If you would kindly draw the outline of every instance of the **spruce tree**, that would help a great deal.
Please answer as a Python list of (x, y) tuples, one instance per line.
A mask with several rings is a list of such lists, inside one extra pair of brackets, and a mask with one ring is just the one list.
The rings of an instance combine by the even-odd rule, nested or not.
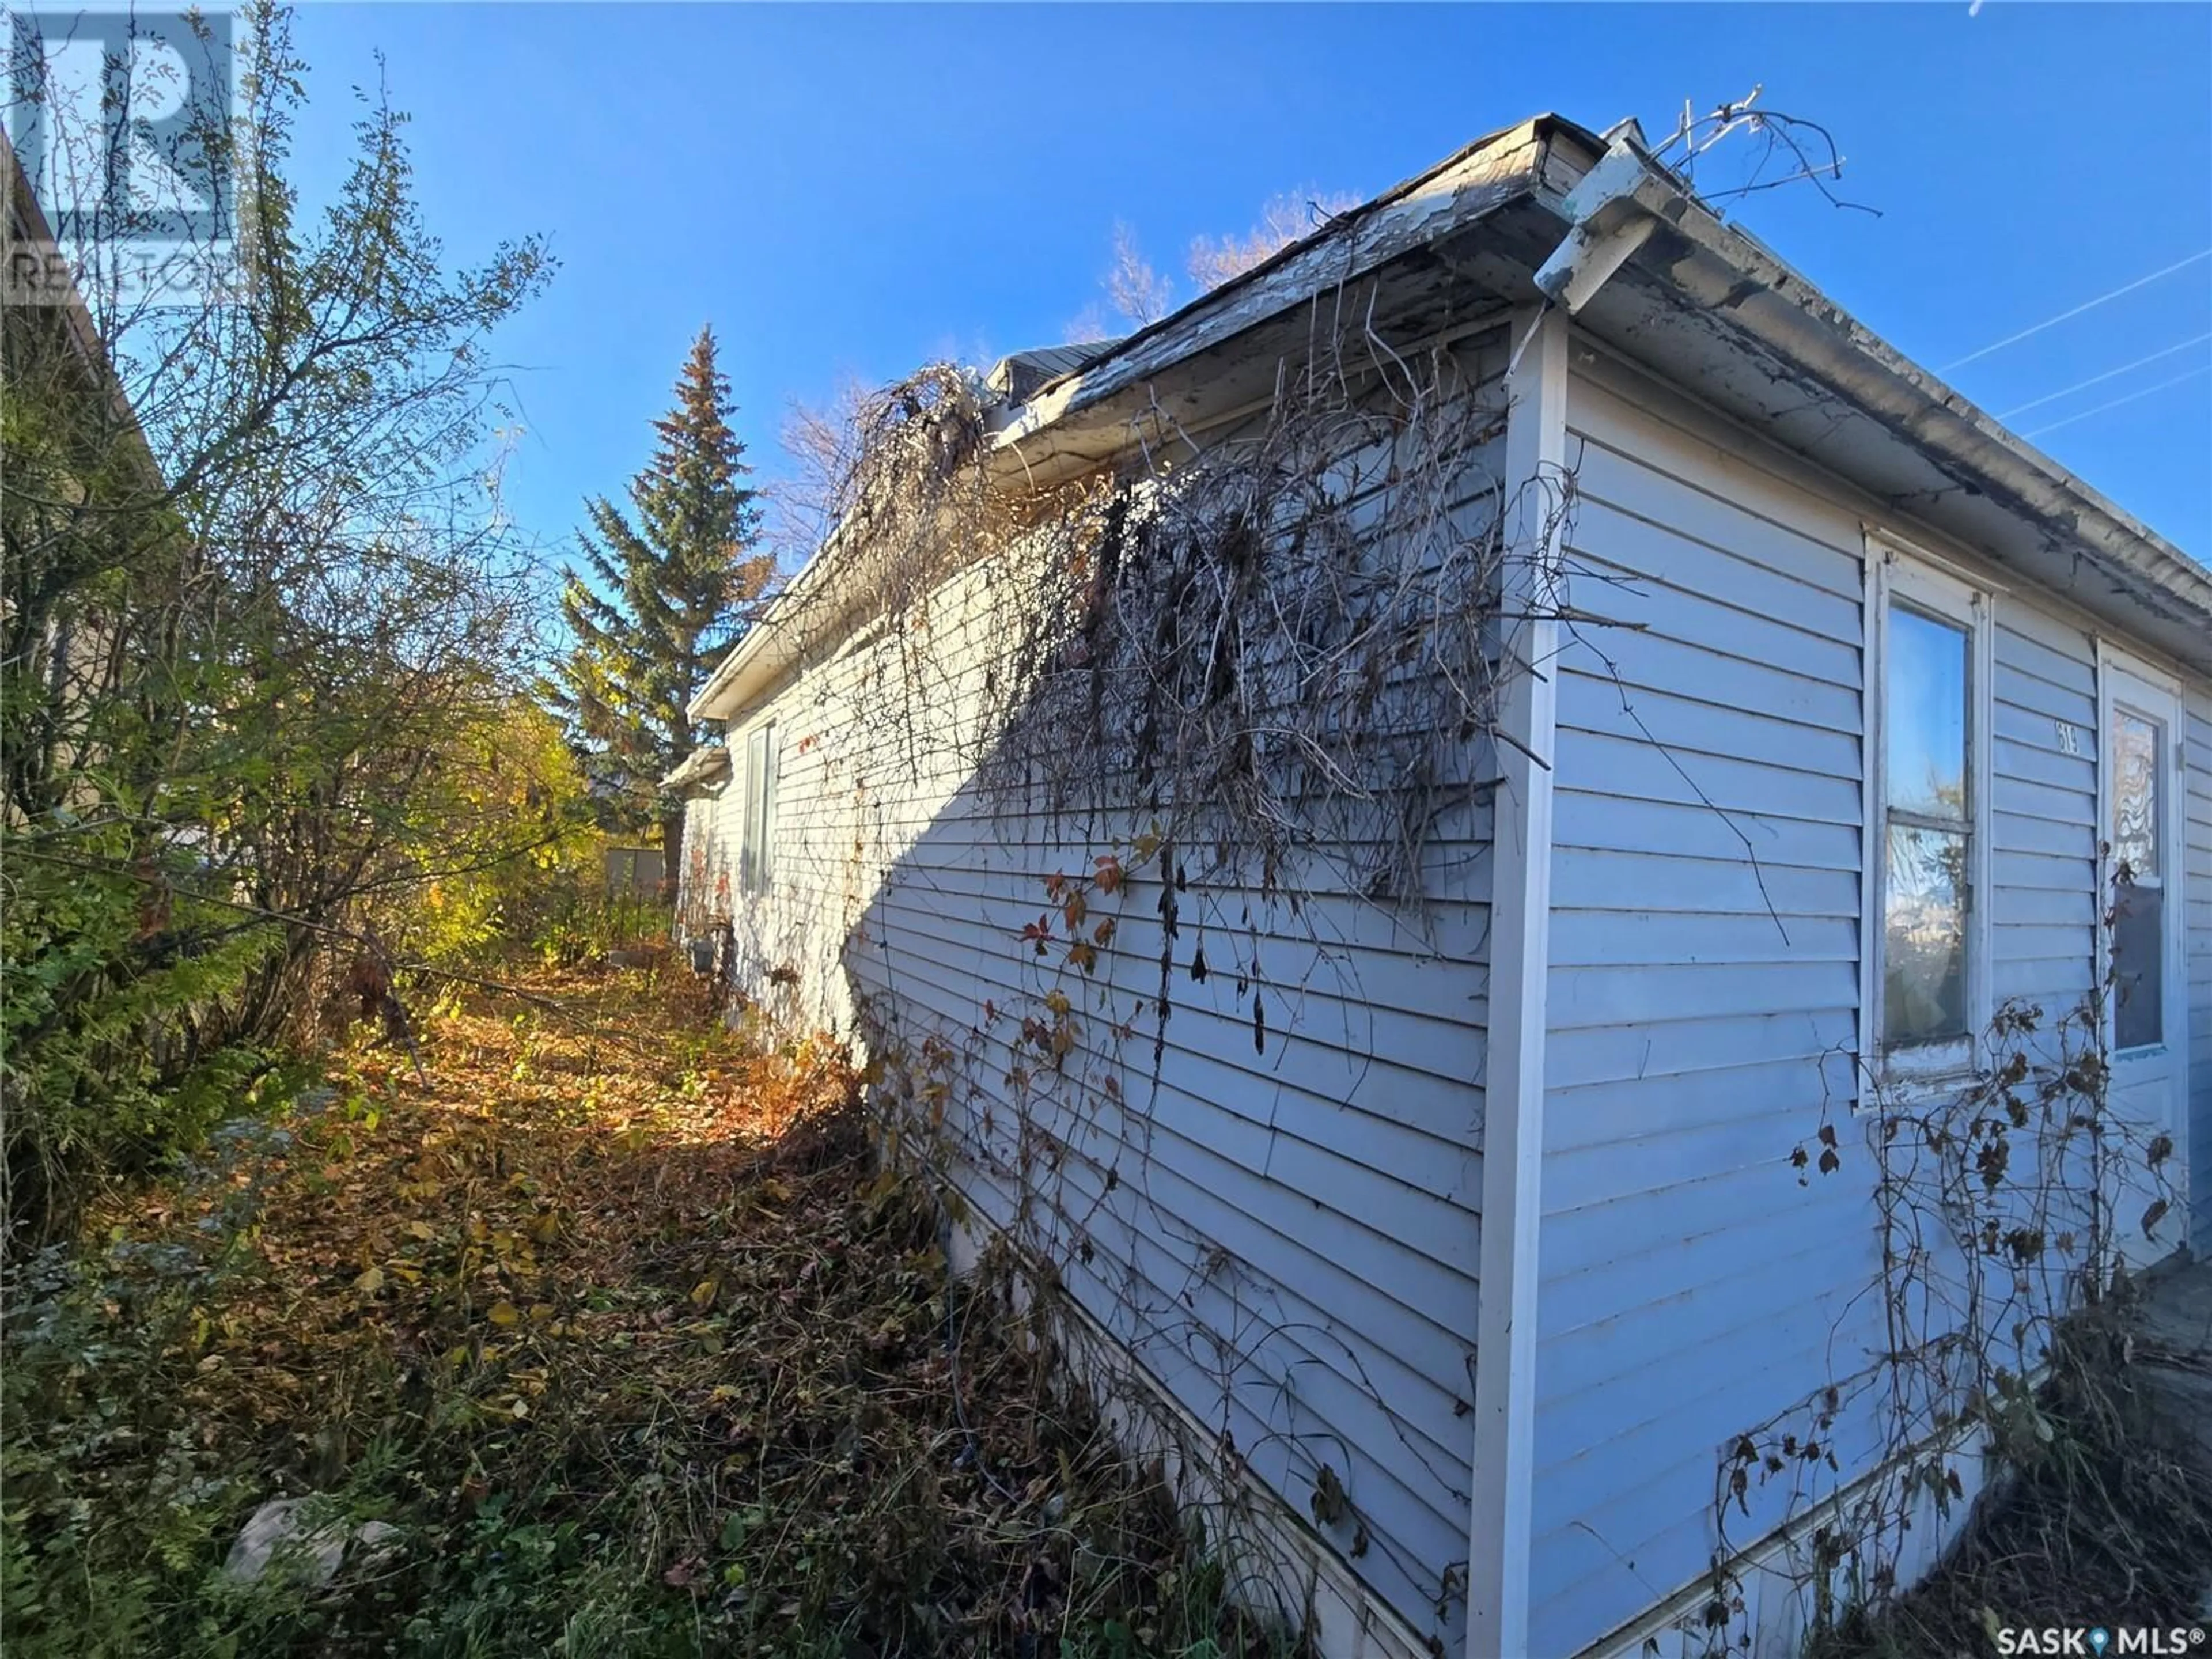
[(732, 428), (730, 386), (716, 365), (716, 341), (710, 327), (701, 330), (678, 380), (674, 408), (654, 422), (659, 441), (652, 461), (629, 484), (628, 512), (603, 495), (586, 501), (589, 525), (577, 532), (583, 568), (568, 568), (562, 609), (575, 644), (557, 671), (551, 696), (579, 730), (594, 783), (628, 801), (634, 816), (659, 817), (665, 854), (664, 882), (672, 883), (680, 869), (683, 804), (658, 797), (657, 782), (699, 747), (700, 737), (685, 711), (713, 667), (743, 633), (749, 605), (766, 587), (774, 561), (760, 550), (757, 492), (745, 485), (744, 446)]

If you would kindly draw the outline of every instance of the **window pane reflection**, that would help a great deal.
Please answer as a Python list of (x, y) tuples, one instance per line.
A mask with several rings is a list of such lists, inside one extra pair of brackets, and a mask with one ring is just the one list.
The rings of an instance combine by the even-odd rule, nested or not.
[(2164, 730), (2160, 723), (2122, 708), (2115, 708), (2112, 736), (2113, 855), (2115, 882), (2112, 948), (2115, 1046), (2124, 1050), (2162, 1042), (2166, 925), (2160, 794)]
[(2161, 874), (2158, 844), (2160, 728), (2156, 723), (2124, 710), (2115, 710), (2113, 797), (2114, 802), (2113, 853), (2116, 865), (2125, 866), (2136, 880), (2154, 879)]
[(1966, 816), (1966, 785), (1968, 636), (1965, 629), (1900, 607), (1893, 607), (1890, 616), (1886, 708), (1887, 799), (1890, 808), (1918, 815), (1963, 820)]
[(1967, 839), (1963, 834), (1892, 823), (1887, 834), (1883, 1008), (1886, 1042), (1910, 1044), (1963, 1036), (1966, 1032), (1966, 902)]
[(2132, 887), (2123, 884), (2117, 892), (2112, 939), (2115, 1047), (2124, 1049), (2156, 1044), (2163, 1041), (2162, 1024), (2164, 944), (2162, 892), (2155, 888)]

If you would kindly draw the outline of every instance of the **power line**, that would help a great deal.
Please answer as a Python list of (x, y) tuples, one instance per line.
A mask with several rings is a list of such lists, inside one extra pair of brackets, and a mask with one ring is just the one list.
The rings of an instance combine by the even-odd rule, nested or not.
[(2185, 373), (2021, 434), (2025, 438), (2034, 438), (2185, 382), (2212, 369), (2212, 363), (2191, 369)]
[(2207, 331), (2191, 339), (2169, 347), (2002, 412), (1995, 418), (2008, 420), (2027, 410), (2057, 400), (2191, 348), (2212, 341), (2212, 331)]
[(1945, 374), (2110, 301), (2173, 274), (2212, 256), (2212, 248), (2207, 248), (2160, 270), (2131, 282), (1942, 367), (1938, 371)]

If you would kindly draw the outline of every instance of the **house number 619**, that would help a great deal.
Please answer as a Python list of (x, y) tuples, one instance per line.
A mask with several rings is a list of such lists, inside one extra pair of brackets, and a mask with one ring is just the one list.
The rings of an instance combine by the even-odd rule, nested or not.
[(2061, 720), (2054, 721), (2058, 748), (2063, 753), (2071, 756), (2080, 753), (2078, 731), (2075, 725)]

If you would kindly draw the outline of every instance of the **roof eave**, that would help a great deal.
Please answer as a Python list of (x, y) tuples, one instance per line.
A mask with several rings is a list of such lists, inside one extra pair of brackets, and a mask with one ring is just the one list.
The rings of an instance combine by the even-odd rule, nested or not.
[[(1778, 368), (1819, 387), (1926, 455), (1931, 464), (1972, 490), (2063, 539), (2162, 635), (2159, 641), (2200, 669), (2212, 669), (2212, 572), (1878, 337), (1756, 240), (1693, 200), (1664, 168), (1624, 138), (1565, 202), (1570, 234), (1536, 282), (1601, 338), (1621, 314), (1598, 296), (1615, 254), (1639, 281), (1670, 289), (1684, 310), (1718, 322)], [(1616, 329), (1632, 356), (1653, 345)]]
[[(60, 310), (89, 389), (110, 404), (125, 460), (150, 495), (166, 495), (169, 487), (118, 373), (112, 356), (72, 272)], [(11, 258), (18, 244), (37, 254), (58, 255), (59, 246), (43, 208), (13, 146), (3, 131), (0, 133), (0, 197), (4, 197), (4, 221)]]
[[(1336, 219), (1158, 322), (1139, 331), (1081, 369), (1047, 384), (1026, 404), (1013, 410), (992, 441), (1002, 470), (1031, 482), (1048, 482), (1101, 463), (1086, 450), (1059, 453), (1072, 429), (1095, 427), (1124, 449), (1174, 431), (1170, 416), (1148, 405), (1153, 382), (1193, 357), (1246, 335), (1332, 291), (1341, 291), (1402, 256), (1448, 240), (1520, 198), (1565, 186), (1603, 151), (1602, 141), (1577, 124), (1546, 113), (1486, 135), (1440, 163)], [(1560, 140), (1567, 141), (1564, 168), (1553, 163)]]
[(732, 771), (732, 759), (726, 745), (714, 744), (697, 749), (658, 782), (657, 789), (661, 793), (679, 793), (695, 787), (704, 789), (726, 781)]
[[(1560, 193), (1604, 149), (1597, 136), (1564, 118), (1545, 113), (1486, 135), (1440, 163), (1328, 224), (1041, 389), (1027, 403), (1014, 406), (990, 439), (987, 459), (994, 477), (1012, 489), (1042, 487), (1091, 471), (1164, 434), (1196, 411), (1188, 401), (1168, 415), (1156, 402), (1156, 385), (1201, 355), (1259, 335), (1265, 326), (1416, 250), (1468, 229), (1510, 204), (1547, 190)], [(797, 661), (796, 630), (781, 624), (799, 605), (820, 602), (841, 549), (835, 533), (775, 603), (714, 671), (688, 708), (692, 720), (729, 720)]]

